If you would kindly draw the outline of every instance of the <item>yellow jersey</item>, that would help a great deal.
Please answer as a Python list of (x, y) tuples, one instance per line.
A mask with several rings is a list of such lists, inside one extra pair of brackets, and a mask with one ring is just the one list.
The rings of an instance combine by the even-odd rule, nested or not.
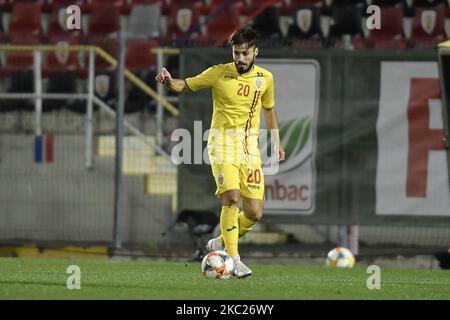
[[(194, 92), (201, 89), (212, 88), (213, 108), (210, 136), (208, 140), (208, 147), (213, 143), (222, 146), (226, 144), (235, 151), (241, 145), (245, 154), (259, 155), (258, 143), (260, 124), (260, 114), (261, 108), (269, 109), (274, 108), (275, 104), (274, 97), (274, 84), (273, 75), (270, 71), (255, 65), (251, 71), (243, 74), (239, 74), (233, 61), (231, 63), (215, 65), (207, 69), (199, 75), (185, 79), (188, 87)], [(223, 140), (223, 135), (224, 131), (235, 132), (232, 139)], [(217, 131), (222, 133), (219, 135), (213, 133)], [(227, 133), (227, 137), (231, 136)], [(218, 136), (222, 136), (219, 140)]]

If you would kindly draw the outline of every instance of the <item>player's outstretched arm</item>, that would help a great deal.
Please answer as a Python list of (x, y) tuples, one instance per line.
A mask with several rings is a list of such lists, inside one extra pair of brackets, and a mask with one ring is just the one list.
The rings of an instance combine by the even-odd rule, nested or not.
[(156, 81), (161, 83), (165, 85), (170, 91), (177, 93), (182, 93), (190, 91), (190, 90), (185, 81), (186, 80), (172, 78), (171, 75), (166, 68), (162, 68), (158, 74), (155, 78)]

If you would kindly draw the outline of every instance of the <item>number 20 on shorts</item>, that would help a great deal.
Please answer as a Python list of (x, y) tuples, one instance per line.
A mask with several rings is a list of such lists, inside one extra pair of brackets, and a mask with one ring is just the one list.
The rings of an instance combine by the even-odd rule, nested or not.
[(261, 173), (259, 169), (255, 169), (255, 170), (249, 168), (248, 171), (247, 183), (254, 183), (259, 184), (261, 181)]

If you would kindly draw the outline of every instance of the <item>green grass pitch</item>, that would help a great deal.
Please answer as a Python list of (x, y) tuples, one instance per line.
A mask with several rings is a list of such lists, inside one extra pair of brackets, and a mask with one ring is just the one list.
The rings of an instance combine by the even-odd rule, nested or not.
[[(184, 262), (169, 262), (142, 260), (133, 261), (127, 260), (70, 260), (15, 258), (0, 258), (0, 299), (150, 299), (181, 300), (188, 299), (227, 300), (256, 299), (260, 300), (277, 299), (287, 300), (312, 299), (450, 299), (450, 272), (443, 270), (405, 269), (381, 268), (381, 289), (368, 290), (366, 283), (369, 276), (364, 265), (356, 266), (352, 269), (341, 269), (319, 266), (262, 264), (257, 262), (249, 263), (254, 273), (251, 277), (243, 279), (234, 278), (224, 281), (206, 279), (200, 272), (200, 263), (191, 263), (185, 266)], [(81, 273), (81, 289), (68, 290), (66, 283), (70, 275), (66, 271), (70, 264), (79, 266)]]

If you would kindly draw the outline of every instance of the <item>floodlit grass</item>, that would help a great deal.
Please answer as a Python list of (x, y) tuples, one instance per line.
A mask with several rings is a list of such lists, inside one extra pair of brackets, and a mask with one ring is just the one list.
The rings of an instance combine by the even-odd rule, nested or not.
[[(450, 272), (443, 270), (406, 269), (381, 268), (381, 289), (369, 290), (366, 285), (369, 275), (365, 267), (357, 266), (352, 269), (339, 269), (322, 266), (249, 264), (254, 273), (251, 277), (243, 279), (234, 278), (224, 281), (206, 279), (200, 272), (200, 263), (192, 263), (186, 266), (183, 262), (103, 260), (64, 260), (46, 259), (0, 258), (0, 299), (162, 299), (166, 300), (203, 299), (223, 300), (260, 299), (285, 299), (289, 300), (310, 299), (450, 299)], [(66, 285), (70, 275), (65, 272), (70, 265), (78, 265), (81, 271), (81, 289), (69, 290)]]

